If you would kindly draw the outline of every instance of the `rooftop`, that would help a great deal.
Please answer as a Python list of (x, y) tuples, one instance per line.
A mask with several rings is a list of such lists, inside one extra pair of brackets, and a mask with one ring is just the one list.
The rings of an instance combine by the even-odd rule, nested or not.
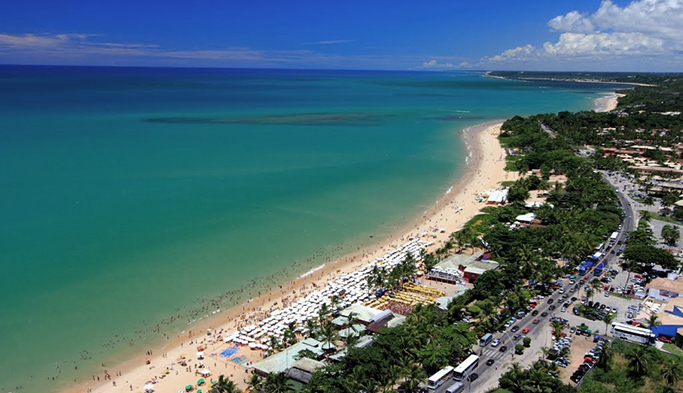
[(353, 312), (358, 320), (366, 324), (371, 322), (374, 317), (382, 312), (382, 310), (376, 309), (371, 307), (365, 306), (359, 303), (355, 303), (357, 304), (352, 305), (345, 309), (340, 312), (341, 316), (346, 317)]
[(283, 372), (290, 368), (297, 362), (296, 358), (300, 351), (307, 349), (312, 351), (312, 352), (321, 357), (324, 351), (320, 348), (320, 342), (314, 339), (310, 338), (295, 344), (278, 353), (270, 356), (254, 364), (254, 368), (262, 374), (266, 374)]
[(681, 294), (683, 294), (683, 279), (680, 278), (676, 280), (670, 280), (666, 278), (656, 278), (649, 283), (646, 287), (648, 288), (652, 288), (666, 291)]

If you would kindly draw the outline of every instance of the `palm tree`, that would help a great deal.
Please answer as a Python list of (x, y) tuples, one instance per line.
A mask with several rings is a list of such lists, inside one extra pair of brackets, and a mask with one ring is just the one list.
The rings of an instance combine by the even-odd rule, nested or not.
[(633, 375), (638, 376), (646, 375), (650, 366), (652, 357), (648, 347), (642, 346), (634, 346), (625, 354), (628, 361), (628, 366), (629, 370)]
[(330, 314), (330, 310), (327, 304), (328, 303), (322, 303), (320, 308), (318, 311), (318, 326), (322, 326), (324, 322), (326, 322)]
[(654, 327), (661, 325), (661, 321), (658, 320), (659, 318), (657, 314), (651, 314), (649, 318), (648, 319), (648, 326), (651, 332), (653, 332)]
[(605, 345), (603, 348), (599, 358), (598, 357), (597, 366), (608, 372), (611, 365), (611, 361), (614, 355), (614, 350), (611, 345)]
[(526, 385), (526, 379), (524, 375), (524, 371), (521, 366), (517, 363), (513, 363), (509, 370), (504, 374), (501, 377), (499, 381), (501, 388), (507, 389), (513, 392), (520, 392), (524, 390)]
[(263, 382), (262, 378), (258, 375), (256, 374), (252, 374), (249, 380), (245, 381), (247, 385), (249, 391), (256, 391), (260, 390)]
[(321, 327), (321, 332), (323, 347), (325, 350), (325, 346), (329, 351), (335, 347), (335, 342), (338, 337), (338, 333), (335, 327), (329, 322), (325, 322)]
[(640, 220), (642, 220), (646, 222), (650, 222), (652, 216), (650, 212), (645, 210), (639, 210)]
[(605, 324), (605, 334), (606, 336), (609, 331), (609, 327), (616, 317), (616, 314), (612, 313), (606, 313), (608, 314), (604, 315), (603, 320)]
[(666, 383), (670, 386), (676, 386), (679, 381), (683, 379), (683, 367), (680, 360), (675, 357), (667, 357), (664, 361), (661, 368), (661, 376)]
[(561, 322), (557, 320), (554, 320), (551, 325), (555, 333), (554, 333), (557, 340), (559, 340), (561, 337), (562, 331), (564, 327), (564, 324)]
[(263, 384), (264, 390), (269, 393), (286, 393), (294, 390), (288, 385), (288, 378), (284, 372), (278, 373), (272, 373), (267, 376)]
[(596, 278), (592, 280), (590, 284), (596, 294), (600, 289), (601, 289), (602, 285), (599, 279)]
[(276, 336), (272, 336), (269, 341), (269, 346), (271, 347), (271, 351), (274, 353), (275, 353), (279, 350), (281, 346), (281, 343)]
[(236, 384), (228, 379), (224, 375), (220, 375), (216, 385), (210, 390), (210, 393), (241, 393)]
[(317, 336), (316, 332), (318, 328), (318, 326), (315, 319), (311, 318), (307, 320), (306, 319), (305, 326), (308, 331), (308, 335), (309, 337), (313, 337), (315, 338)]
[(296, 327), (294, 322), (290, 322), (287, 327), (287, 328), (283, 333), (283, 344), (288, 345), (292, 345), (296, 343), (297, 342), (296, 335), (295, 331)]

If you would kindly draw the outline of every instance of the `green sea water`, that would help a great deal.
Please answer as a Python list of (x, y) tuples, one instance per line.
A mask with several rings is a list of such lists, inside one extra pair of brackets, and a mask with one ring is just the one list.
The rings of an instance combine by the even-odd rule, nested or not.
[(0, 350), (0, 391), (53, 391), (86, 378), (129, 353), (139, 354), (218, 309), (226, 309), (248, 290), (260, 290), (296, 276), (330, 259), (384, 237), (432, 205), (465, 169), (465, 151), (458, 136), (465, 126), (516, 115), (592, 108), (592, 101), (614, 86), (507, 81), (482, 77), (481, 73), (446, 73), (54, 67), (0, 66)]

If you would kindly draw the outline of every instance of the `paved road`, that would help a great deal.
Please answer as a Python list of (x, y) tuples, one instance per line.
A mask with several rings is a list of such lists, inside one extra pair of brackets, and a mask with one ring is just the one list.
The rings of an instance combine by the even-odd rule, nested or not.
[[(501, 344), (497, 347), (492, 347), (490, 344), (484, 347), (475, 346), (472, 351), (480, 356), (479, 365), (475, 371), (480, 377), (472, 383), (471, 387), (466, 385), (473, 392), (486, 391), (496, 386), (500, 376), (508, 370), (508, 366), (514, 361), (524, 365), (529, 364), (536, 359), (536, 355), (542, 346), (548, 346), (549, 334), (549, 318), (554, 315), (558, 315), (561, 307), (557, 300), (561, 296), (557, 290), (552, 295), (544, 299), (540, 299), (537, 307), (538, 315), (532, 316), (530, 312), (524, 317), (517, 320), (507, 331), (494, 333), (494, 339), (501, 339)], [(523, 355), (514, 355), (514, 348), (515, 344), (522, 344), (524, 336), (532, 339), (531, 348), (526, 348)], [(519, 333), (526, 327), (530, 331), (514, 342), (513, 338), (514, 334)], [(553, 303), (557, 308), (553, 311), (549, 310), (548, 299), (553, 299)], [(513, 326), (519, 326), (519, 331), (515, 333), (510, 332)], [(494, 359), (494, 364), (490, 366), (485, 365), (489, 359)], [(503, 353), (499, 350), (504, 346), (508, 348)], [(537, 324), (531, 323), (537, 318), (541, 321)], [(445, 392), (446, 386), (441, 390), (437, 390), (437, 393)], [(543, 312), (549, 313), (546, 317), (540, 317)], [(567, 291), (570, 298), (574, 296)], [(566, 282), (565, 287), (569, 289)]]

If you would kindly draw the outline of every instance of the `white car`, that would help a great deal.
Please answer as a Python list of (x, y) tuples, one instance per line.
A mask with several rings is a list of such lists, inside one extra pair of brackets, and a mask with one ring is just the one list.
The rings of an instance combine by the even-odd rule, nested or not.
[(498, 347), (496, 346), (500, 345), (501, 341), (500, 339), (496, 339), (492, 341), (491, 344), (492, 347)]

